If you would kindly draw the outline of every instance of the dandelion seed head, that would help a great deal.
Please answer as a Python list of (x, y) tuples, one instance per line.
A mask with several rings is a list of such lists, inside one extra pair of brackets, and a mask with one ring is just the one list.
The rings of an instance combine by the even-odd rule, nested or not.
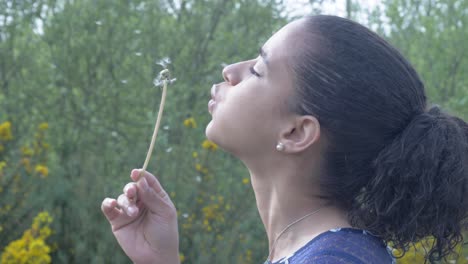
[(167, 125), (162, 128), (165, 130), (169, 130), (169, 126)]
[(159, 75), (160, 79), (165, 80), (170, 80), (170, 71), (167, 69), (165, 69), (161, 71)]
[(135, 55), (138, 56), (142, 56), (142, 53), (140, 52), (135, 52)]
[(153, 82), (154, 86), (158, 87), (163, 85), (163, 81), (158, 77), (154, 79)]
[(157, 61), (156, 60), (156, 64), (160, 65), (165, 69), (167, 69), (168, 65), (171, 64), (171, 60), (167, 57), (165, 57), (161, 59)]
[(96, 23), (95, 24), (99, 26), (103, 25), (102, 24), (102, 21), (98, 20), (94, 22)]
[(121, 80), (122, 85), (123, 84), (127, 84), (128, 82), (128, 81), (124, 79), (125, 80)]
[(133, 31), (135, 32), (133, 33), (137, 34), (141, 34), (141, 30), (137, 30), (139, 29)]

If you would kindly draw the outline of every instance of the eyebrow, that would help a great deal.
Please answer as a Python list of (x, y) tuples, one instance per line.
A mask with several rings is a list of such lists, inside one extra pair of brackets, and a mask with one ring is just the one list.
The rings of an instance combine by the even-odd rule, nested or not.
[(266, 65), (268, 66), (269, 64), (267, 57), (267, 53), (264, 51), (263, 47), (260, 47), (259, 52), (259, 54), (263, 60)]

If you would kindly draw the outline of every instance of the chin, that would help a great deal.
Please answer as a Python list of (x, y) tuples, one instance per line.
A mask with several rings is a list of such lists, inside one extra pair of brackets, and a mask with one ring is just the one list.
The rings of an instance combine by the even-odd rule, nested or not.
[(225, 151), (230, 152), (228, 146), (226, 146), (225, 141), (223, 141), (222, 133), (218, 130), (217, 129), (213, 122), (213, 120), (211, 120), (208, 124), (205, 129), (205, 135), (207, 139), (218, 145), (219, 148), (224, 150)]

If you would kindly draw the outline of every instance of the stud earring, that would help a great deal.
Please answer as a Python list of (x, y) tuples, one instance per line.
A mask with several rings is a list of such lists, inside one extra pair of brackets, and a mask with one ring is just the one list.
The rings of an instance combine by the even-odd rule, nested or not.
[(280, 142), (276, 145), (276, 149), (279, 151), (283, 151), (285, 148), (284, 144)]

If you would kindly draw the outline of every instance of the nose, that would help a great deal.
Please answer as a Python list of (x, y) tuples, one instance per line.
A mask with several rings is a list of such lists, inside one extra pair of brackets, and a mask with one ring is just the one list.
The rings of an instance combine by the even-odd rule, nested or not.
[(241, 82), (242, 80), (242, 66), (241, 68), (242, 63), (236, 63), (227, 66), (223, 68), (222, 74), (225, 81), (231, 85), (234, 86)]

